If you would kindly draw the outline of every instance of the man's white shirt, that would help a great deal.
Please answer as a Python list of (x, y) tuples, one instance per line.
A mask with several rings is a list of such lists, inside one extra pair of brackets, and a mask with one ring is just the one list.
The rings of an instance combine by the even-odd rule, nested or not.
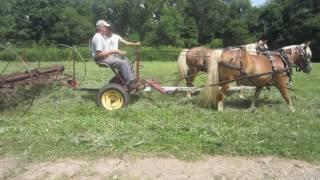
[(99, 33), (96, 33), (92, 39), (91, 45), (92, 57), (96, 58), (96, 52), (98, 51), (102, 51), (100, 52), (107, 50), (108, 50), (106, 42), (104, 36)]
[(116, 34), (113, 34), (109, 37), (105, 37), (106, 44), (107, 48), (107, 50), (118, 50), (119, 48), (119, 41), (122, 40), (123, 42), (123, 39), (121, 38), (122, 37)]
[(123, 41), (122, 37), (116, 34), (112, 34), (110, 37), (104, 36), (99, 33), (96, 33), (93, 38), (92, 41), (91, 47), (92, 53), (92, 57), (95, 57), (96, 55), (96, 51), (103, 51), (118, 50), (119, 48), (119, 41), (121, 40)]

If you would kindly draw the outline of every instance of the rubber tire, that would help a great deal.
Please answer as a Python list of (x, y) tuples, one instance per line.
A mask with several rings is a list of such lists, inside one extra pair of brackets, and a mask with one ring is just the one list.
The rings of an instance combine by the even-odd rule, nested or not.
[[(107, 109), (104, 107), (102, 102), (101, 99), (104, 93), (108, 91), (116, 91), (120, 94), (123, 99), (123, 106), (122, 104), (121, 108), (126, 108), (128, 105), (130, 101), (130, 97), (128, 93), (123, 86), (120, 85), (115, 83), (111, 83), (107, 84), (98, 91), (96, 98), (97, 106), (109, 111), (113, 111), (109, 109)], [(118, 109), (113, 109), (116, 110)]]

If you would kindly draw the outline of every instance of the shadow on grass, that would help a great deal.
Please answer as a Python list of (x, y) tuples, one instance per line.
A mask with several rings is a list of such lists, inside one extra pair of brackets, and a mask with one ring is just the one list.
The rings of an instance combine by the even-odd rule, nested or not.
[(82, 94), (81, 97), (83, 100), (88, 101), (96, 102), (96, 96), (97, 92), (86, 92)]
[[(238, 109), (249, 109), (251, 105), (252, 100), (250, 99), (244, 99), (246, 100), (240, 99), (229, 99), (231, 100), (226, 100), (224, 104), (225, 104), (226, 108), (227, 107)], [(265, 99), (258, 99), (256, 102), (256, 108), (260, 108), (266, 105), (272, 107), (270, 106), (281, 105), (283, 103), (285, 105), (283, 101), (279, 100)]]
[(43, 96), (46, 96), (54, 91), (60, 90), (59, 89), (63, 86), (52, 84), (34, 84), (32, 85), (28, 85), (15, 87), (11, 89), (2, 89), (2, 91), (0, 91), (0, 111), (12, 110), (22, 114), (23, 115), (28, 112), (31, 108), (33, 104), (35, 99), (40, 98)]

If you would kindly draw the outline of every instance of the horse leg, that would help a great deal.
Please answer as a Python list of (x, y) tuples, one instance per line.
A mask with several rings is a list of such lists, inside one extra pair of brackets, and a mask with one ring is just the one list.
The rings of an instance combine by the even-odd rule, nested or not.
[[(195, 78), (195, 76), (193, 76), (199, 72), (194, 68), (190, 68), (188, 71), (186, 79), (186, 83), (187, 87), (194, 87), (193, 82)], [(186, 96), (190, 98), (191, 98), (192, 94), (192, 91), (186, 91)]]
[(251, 103), (250, 109), (253, 110), (255, 109), (256, 102), (263, 88), (264, 87), (256, 87), (255, 93), (253, 99)]
[[(238, 94), (239, 98), (245, 100), (246, 99), (244, 95), (243, 96), (243, 91), (244, 90), (240, 89)], [(236, 84), (237, 86), (241, 86), (241, 82), (240, 84), (237, 80)]]
[(243, 94), (243, 90), (241, 88), (239, 91), (239, 95), (238, 93), (240, 99), (246, 100), (244, 99), (246, 99), (244, 95)]
[(224, 100), (224, 94), (228, 91), (229, 87), (229, 84), (225, 84), (221, 86), (221, 90), (219, 92), (217, 96), (217, 107), (219, 112), (222, 112), (224, 108), (224, 102), (223, 104)]
[(286, 82), (287, 81), (283, 81), (284, 83), (279, 84), (277, 87), (279, 90), (283, 98), (284, 98), (289, 109), (289, 111), (294, 112), (295, 112), (295, 110), (293, 106), (290, 98), (289, 98), (287, 86), (285, 84)]

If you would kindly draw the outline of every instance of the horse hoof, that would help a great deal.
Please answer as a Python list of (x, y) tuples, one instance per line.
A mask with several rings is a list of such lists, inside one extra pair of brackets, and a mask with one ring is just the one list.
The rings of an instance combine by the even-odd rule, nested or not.
[(243, 95), (239, 95), (239, 98), (243, 100), (247, 100), (246, 99)]
[(248, 111), (253, 113), (253, 112), (257, 111), (256, 110), (255, 106), (251, 106), (248, 110)]
[(290, 106), (289, 109), (290, 112), (294, 113), (296, 111), (294, 107)]
[(223, 107), (223, 102), (218, 102), (218, 106), (217, 109), (218, 107), (218, 112), (223, 112), (224, 106)]

